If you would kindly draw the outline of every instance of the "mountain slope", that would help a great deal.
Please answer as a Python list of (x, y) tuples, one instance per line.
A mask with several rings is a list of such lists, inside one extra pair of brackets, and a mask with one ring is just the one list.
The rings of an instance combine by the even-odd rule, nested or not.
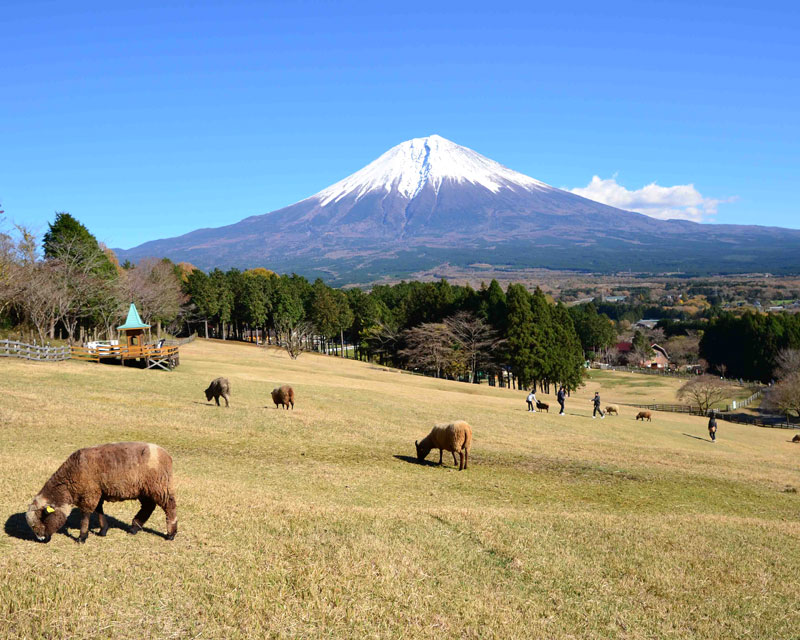
[(358, 172), (296, 204), (217, 229), (201, 229), (179, 237), (149, 242), (129, 250), (117, 250), (120, 258), (134, 261), (149, 256), (191, 262), (201, 268), (267, 266), (278, 271), (293, 270), (309, 275), (325, 274), (329, 279), (363, 281), (389, 274), (403, 275), (444, 262), (505, 264), (514, 267), (544, 267), (604, 270), (745, 271), (795, 271), (800, 268), (795, 253), (800, 247), (800, 232), (773, 228), (699, 224), (674, 220), (665, 221), (604, 205), (542, 183), (437, 135), (401, 142)]

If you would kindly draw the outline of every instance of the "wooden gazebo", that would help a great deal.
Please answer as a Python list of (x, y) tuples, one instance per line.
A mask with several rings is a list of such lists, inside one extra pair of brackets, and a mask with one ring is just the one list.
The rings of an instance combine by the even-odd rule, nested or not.
[(126, 321), (125, 323), (116, 329), (125, 335), (126, 344), (129, 351), (133, 351), (140, 350), (145, 343), (145, 330), (150, 330), (150, 325), (143, 322), (134, 303), (131, 303)]
[(149, 333), (150, 325), (143, 322), (134, 304), (132, 302), (125, 323), (117, 328), (120, 333), (120, 344), (107, 343), (99, 344), (90, 344), (84, 347), (71, 347), (71, 357), (78, 359), (99, 362), (113, 360), (119, 360), (124, 367), (126, 361), (133, 361), (142, 367), (150, 369), (159, 368), (166, 370), (174, 369), (179, 363), (179, 349), (177, 345), (166, 346), (164, 339), (155, 344), (148, 344), (145, 332)]

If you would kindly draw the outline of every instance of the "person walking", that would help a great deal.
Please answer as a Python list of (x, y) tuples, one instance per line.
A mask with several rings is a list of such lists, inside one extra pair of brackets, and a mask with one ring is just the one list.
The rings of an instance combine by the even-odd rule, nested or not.
[(528, 411), (536, 412), (536, 399), (535, 394), (533, 390), (531, 390), (526, 399), (528, 407)]
[(599, 392), (595, 392), (593, 400), (594, 409), (593, 410), (592, 419), (595, 419), (596, 415), (599, 411), (601, 419), (603, 419), (605, 415), (601, 408), (601, 400), (599, 394)]
[(713, 444), (715, 442), (716, 438), (715, 439), (717, 429), (716, 412), (712, 410), (709, 420), (708, 425), (708, 430), (710, 438)]
[(566, 391), (564, 386), (562, 385), (558, 391), (557, 396), (557, 400), (560, 406), (560, 410), (559, 415), (565, 415), (565, 403)]

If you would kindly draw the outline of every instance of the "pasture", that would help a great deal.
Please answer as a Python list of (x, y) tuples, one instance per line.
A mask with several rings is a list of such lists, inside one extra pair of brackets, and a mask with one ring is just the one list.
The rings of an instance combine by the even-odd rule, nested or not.
[[(284, 352), (241, 344), (198, 341), (182, 348), (180, 367), (169, 373), (74, 362), (49, 363), (3, 360), (0, 410), (0, 638), (262, 638), (796, 638), (800, 635), (800, 446), (788, 442), (794, 432), (720, 423), (717, 444), (710, 443), (702, 417), (655, 413), (651, 424), (634, 421), (635, 408), (621, 406), (621, 415), (592, 421), (590, 397), (599, 389), (604, 403), (673, 401), (679, 380), (597, 371), (567, 403), (567, 416), (558, 417), (555, 396), (537, 395), (550, 405), (550, 414), (525, 412), (525, 392), (423, 378), (351, 360), (307, 354), (292, 362)], [(135, 538), (125, 531), (139, 503), (106, 503), (111, 529), (105, 539), (91, 533), (85, 546), (76, 543), (78, 512), (48, 545), (34, 543), (23, 516), (28, 502), (74, 449), (98, 443), (133, 440), (157, 442), (173, 455), (178, 503), (178, 538), (164, 541), (164, 514), (159, 508)], [(425, 436), (434, 422), (468, 420), (475, 436), (468, 471), (458, 472), (446, 452), (443, 466), (414, 461), (414, 440)], [(231, 408), (207, 403), (202, 391), (217, 375), (231, 379)], [(296, 391), (295, 411), (276, 410), (268, 392), (286, 382)]]

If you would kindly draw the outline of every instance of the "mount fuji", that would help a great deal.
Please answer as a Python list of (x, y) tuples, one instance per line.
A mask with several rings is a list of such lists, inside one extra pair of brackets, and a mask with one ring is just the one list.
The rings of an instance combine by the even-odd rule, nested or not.
[(135, 261), (147, 257), (167, 257), (203, 268), (264, 266), (276, 271), (293, 271), (311, 277), (320, 275), (333, 282), (366, 282), (388, 275), (398, 277), (447, 263), (463, 266), (481, 262), (509, 268), (542, 267), (596, 271), (674, 271), (700, 273), (770, 271), (778, 273), (800, 271), (800, 231), (766, 227), (701, 224), (678, 220), (661, 220), (611, 207), (551, 186), (513, 170), (436, 134), (400, 143), (357, 172), (306, 199), (270, 213), (249, 217), (234, 224), (212, 229), (201, 229), (178, 237), (148, 242), (128, 250), (116, 250), (120, 259)]

